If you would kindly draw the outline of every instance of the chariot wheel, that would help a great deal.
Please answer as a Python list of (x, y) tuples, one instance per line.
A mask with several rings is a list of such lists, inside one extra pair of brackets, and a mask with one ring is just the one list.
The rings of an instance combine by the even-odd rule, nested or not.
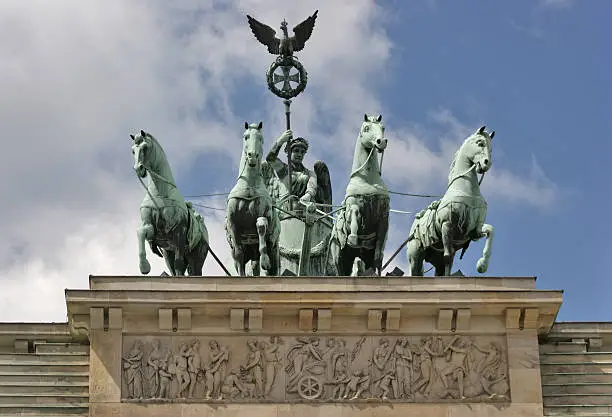
[(316, 399), (320, 397), (323, 391), (323, 384), (316, 378), (309, 375), (302, 378), (298, 381), (297, 389), (298, 393), (303, 399), (308, 400), (312, 400)]

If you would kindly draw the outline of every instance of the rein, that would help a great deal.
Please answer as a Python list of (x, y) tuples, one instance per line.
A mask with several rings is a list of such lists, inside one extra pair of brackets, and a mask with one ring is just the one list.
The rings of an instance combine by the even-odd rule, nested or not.
[(452, 178), (451, 182), (450, 180), (447, 186), (447, 191), (453, 182), (459, 178), (466, 176), (469, 173), (476, 168), (476, 164), (472, 164), (472, 165), (469, 169), (462, 173)]
[[(156, 207), (157, 209), (161, 211), (161, 209), (157, 203), (142, 179), (138, 174), (137, 177), (139, 181), (143, 187), (153, 203)], [(144, 169), (147, 169), (147, 172), (151, 172), (146, 168)]]
[[(448, 183), (447, 190), (455, 180), (464, 176), (471, 172), (476, 166), (476, 164), (473, 164), (469, 169), (459, 175), (456, 176)], [(483, 180), (486, 173), (483, 172), (478, 183), (479, 187), (481, 185)]]
[[(376, 148), (377, 147), (373, 146), (370, 151), (367, 158), (366, 159), (362, 165), (351, 173), (350, 178), (357, 174), (364, 168), (365, 168), (369, 161), (372, 156), (373, 153)], [(382, 157), (381, 159), (381, 163), (379, 167), (379, 175), (381, 174), (382, 164)], [(384, 158), (384, 151), (382, 151), (383, 156)]]

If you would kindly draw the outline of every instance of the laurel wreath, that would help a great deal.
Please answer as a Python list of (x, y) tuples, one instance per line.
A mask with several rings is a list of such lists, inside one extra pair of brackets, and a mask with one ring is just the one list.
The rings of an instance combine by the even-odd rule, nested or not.
[[(289, 57), (278, 57), (270, 66), (266, 74), (267, 83), (270, 91), (278, 97), (286, 99), (290, 99), (295, 97), (305, 90), (308, 78), (306, 70), (300, 62), (295, 57), (291, 56)], [(299, 74), (299, 78), (300, 80), (297, 87), (288, 91), (284, 91), (277, 88), (274, 83), (274, 71), (278, 68), (283, 66), (296, 68)]]
[[(313, 258), (319, 257), (326, 254), (327, 246), (327, 239), (324, 239), (316, 245), (311, 248), (310, 256)], [(298, 259), (301, 255), (302, 249), (289, 248), (279, 245), (280, 253), (282, 255), (289, 258), (293, 258)]]

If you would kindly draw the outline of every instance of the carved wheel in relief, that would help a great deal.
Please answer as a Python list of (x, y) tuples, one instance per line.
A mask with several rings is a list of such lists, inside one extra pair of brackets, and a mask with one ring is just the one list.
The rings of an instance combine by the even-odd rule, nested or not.
[(308, 400), (312, 400), (316, 399), (320, 397), (323, 391), (323, 384), (316, 378), (309, 375), (305, 376), (298, 381), (297, 390), (299, 395), (304, 399)]

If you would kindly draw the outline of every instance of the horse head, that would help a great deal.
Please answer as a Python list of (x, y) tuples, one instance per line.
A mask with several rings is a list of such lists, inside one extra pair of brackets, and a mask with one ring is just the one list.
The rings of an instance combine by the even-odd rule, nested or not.
[(245, 121), (245, 131), (243, 135), (244, 142), (243, 145), (243, 165), (244, 163), (243, 169), (252, 168), (261, 168), (261, 161), (263, 153), (263, 142), (264, 140), (262, 132), (263, 122), (250, 124)]
[(151, 160), (150, 156), (152, 149), (152, 144), (147, 133), (142, 130), (138, 135), (130, 135), (132, 142), (132, 153), (134, 156), (134, 169), (139, 177), (144, 178), (147, 174), (147, 169), (151, 167), (147, 163)]
[(461, 152), (468, 160), (471, 164), (476, 166), (476, 172), (480, 174), (487, 172), (490, 168), (492, 164), (491, 151), (492, 153), (492, 140), (496, 131), (486, 132), (486, 126), (482, 126), (475, 132), (467, 138), (462, 148)]
[(363, 148), (370, 152), (374, 148), (380, 152), (384, 151), (387, 146), (387, 140), (384, 136), (385, 128), (382, 122), (382, 115), (374, 116), (369, 116), (364, 113), (364, 121), (361, 127), (359, 137), (359, 142)]

